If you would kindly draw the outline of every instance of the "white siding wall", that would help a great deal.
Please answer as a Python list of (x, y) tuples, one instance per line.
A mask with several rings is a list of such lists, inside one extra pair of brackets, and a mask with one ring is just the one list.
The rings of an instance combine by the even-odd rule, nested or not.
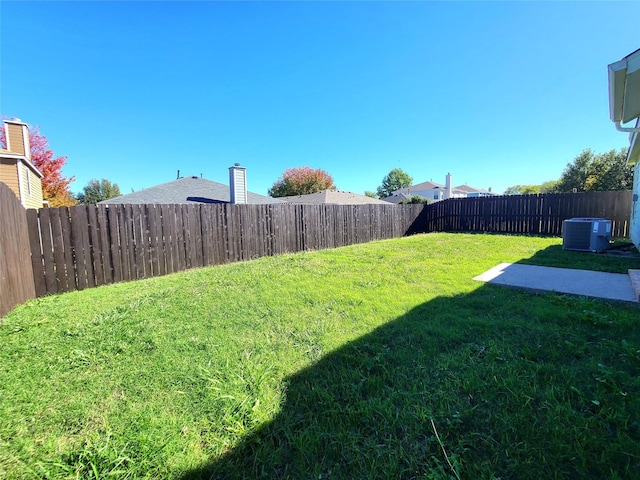
[(638, 161), (635, 166), (634, 173), (633, 201), (632, 206), (630, 228), (630, 236), (632, 241), (639, 250), (640, 248), (640, 198), (639, 200), (640, 192), (640, 161)]

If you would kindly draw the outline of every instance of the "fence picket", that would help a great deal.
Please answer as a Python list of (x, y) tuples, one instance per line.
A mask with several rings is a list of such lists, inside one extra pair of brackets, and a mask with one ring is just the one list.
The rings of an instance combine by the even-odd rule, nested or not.
[(147, 221), (149, 236), (149, 254), (150, 276), (158, 276), (163, 274), (160, 271), (160, 253), (163, 249), (162, 240), (162, 235), (158, 233), (158, 229), (159, 223), (158, 218), (159, 210), (158, 205), (152, 204), (146, 205), (147, 211)]
[(88, 234), (90, 250), (91, 255), (90, 255), (93, 272), (92, 280), (94, 278), (93, 286), (98, 286), (103, 285), (105, 281), (104, 274), (104, 267), (105, 263), (103, 257), (103, 250), (101, 242), (100, 233), (97, 217), (97, 205), (86, 205), (89, 225)]
[(107, 211), (106, 205), (97, 205), (97, 209), (96, 213), (98, 225), (98, 233), (102, 250), (102, 256), (101, 257), (103, 264), (102, 272), (105, 284), (113, 283), (113, 269), (111, 251), (110, 247), (111, 245), (109, 234)]
[(56, 291), (61, 292), (65, 292), (69, 290), (67, 282), (68, 274), (66, 270), (66, 265), (64, 253), (64, 243), (60, 217), (60, 215), (66, 213), (61, 209), (49, 209), (50, 211), (52, 236), (53, 252), (55, 269)]

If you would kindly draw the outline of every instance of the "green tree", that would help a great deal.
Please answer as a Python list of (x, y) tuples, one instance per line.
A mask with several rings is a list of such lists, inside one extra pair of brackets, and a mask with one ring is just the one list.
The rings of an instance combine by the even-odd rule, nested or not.
[(377, 198), (377, 196), (375, 192), (369, 191), (368, 190), (364, 192), (364, 195), (371, 198)]
[(102, 180), (91, 179), (83, 189), (83, 192), (78, 194), (76, 197), (79, 204), (95, 204), (101, 201), (116, 197), (121, 195), (121, 193), (118, 185), (114, 183), (113, 184), (108, 180), (103, 178)]
[(593, 164), (595, 155), (590, 149), (588, 149), (581, 152), (572, 162), (567, 164), (560, 178), (558, 186), (560, 192), (570, 192), (574, 190), (579, 191), (587, 191), (590, 183), (590, 172), (592, 164)]
[(292, 168), (285, 170), (268, 191), (268, 195), (272, 197), (279, 197), (310, 194), (315, 193), (329, 189), (334, 189), (336, 188), (333, 182), (333, 178), (325, 171), (321, 169), (313, 169), (307, 166)]
[(547, 181), (541, 184), (540, 187), (540, 193), (556, 193), (558, 190), (558, 180), (554, 180), (550, 181)]
[(414, 179), (400, 168), (393, 169), (383, 178), (382, 183), (377, 189), (377, 194), (379, 198), (387, 197), (397, 190), (408, 187), (409, 187)]
[(633, 169), (627, 162), (627, 149), (622, 149), (618, 151), (612, 150), (602, 154), (595, 154), (590, 148), (580, 153), (572, 162), (567, 164), (557, 185), (558, 192), (608, 191), (625, 190), (631, 189), (633, 185)]
[(617, 151), (613, 150), (596, 156), (594, 164), (594, 170), (596, 173), (593, 183), (591, 185), (591, 190), (596, 191), (606, 191), (629, 190), (633, 189), (633, 167), (627, 163), (627, 148)]
[(540, 193), (540, 189), (539, 185), (515, 185), (509, 187), (505, 189), (504, 194), (507, 195), (514, 195), (535, 194)]
[(533, 194), (548, 193), (552, 193), (556, 191), (558, 181), (548, 181), (538, 185), (534, 184), (528, 185), (516, 185), (506, 188), (504, 194), (507, 195), (520, 195)]

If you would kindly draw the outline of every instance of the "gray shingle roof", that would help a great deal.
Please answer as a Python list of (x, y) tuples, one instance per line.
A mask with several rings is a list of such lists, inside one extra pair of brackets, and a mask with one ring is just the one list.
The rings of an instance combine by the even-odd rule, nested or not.
[[(176, 180), (100, 202), (100, 204), (174, 204), (197, 203), (230, 203), (230, 190), (228, 185), (197, 177), (185, 177)], [(249, 204), (265, 204), (282, 203), (280, 200), (251, 192), (247, 192), (247, 199)]]
[(441, 189), (445, 190), (446, 186), (442, 184), (436, 183), (431, 181), (427, 181), (418, 184), (412, 185), (408, 187), (402, 188), (395, 191), (392, 193), (406, 193), (411, 194), (412, 191), (419, 191)]
[(491, 192), (487, 190), (474, 188), (467, 185), (461, 185), (457, 187), (455, 187), (455, 188), (466, 193), (491, 193)]
[(355, 193), (335, 190), (325, 190), (323, 191), (311, 194), (285, 197), (278, 197), (282, 200), (288, 203), (298, 204), (315, 205), (326, 204), (349, 205), (378, 204), (387, 204), (387, 202)]
[[(393, 194), (387, 197), (384, 197), (382, 200), (387, 203), (398, 204), (402, 201), (406, 200), (410, 200), (414, 195), (414, 194), (399, 192), (401, 193), (394, 192)], [(419, 196), (421, 195), (417, 195), (415, 196)]]

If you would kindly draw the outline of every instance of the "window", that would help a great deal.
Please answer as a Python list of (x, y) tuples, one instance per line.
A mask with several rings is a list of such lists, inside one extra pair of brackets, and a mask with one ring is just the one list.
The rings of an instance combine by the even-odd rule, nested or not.
[(23, 167), (24, 178), (27, 192), (26, 192), (28, 196), (32, 196), (29, 169)]

